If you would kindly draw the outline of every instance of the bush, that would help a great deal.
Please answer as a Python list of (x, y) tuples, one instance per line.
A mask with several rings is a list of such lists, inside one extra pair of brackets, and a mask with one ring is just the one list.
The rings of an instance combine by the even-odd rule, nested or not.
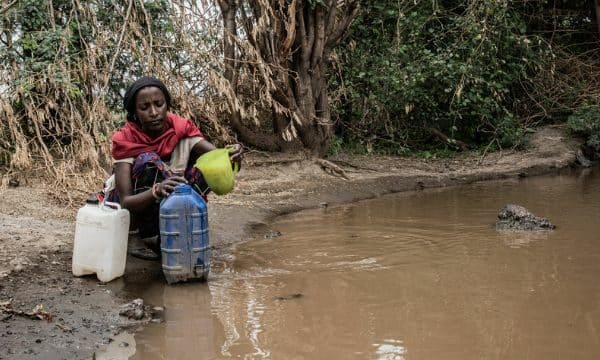
[(348, 142), (369, 143), (392, 152), (430, 148), (433, 138), (435, 147), (459, 148), (455, 144), (462, 142), (477, 146), (493, 141), (503, 147), (519, 145), (525, 128), (517, 119), (516, 107), (529, 100), (523, 92), (521, 84), (529, 82), (530, 76), (540, 68), (549, 51), (542, 41), (534, 36), (527, 36), (525, 23), (506, 1), (479, 1), (471, 0), (466, 2), (438, 1), (407, 2), (387, 1), (366, 2), (363, 14), (354, 25), (351, 40), (340, 56), (340, 76), (332, 81), (333, 90), (340, 90), (340, 105), (337, 109), (338, 122), (337, 135)]
[(568, 117), (567, 124), (568, 127), (573, 133), (582, 137), (586, 140), (585, 144), (596, 154), (600, 154), (600, 105), (585, 105), (578, 108)]

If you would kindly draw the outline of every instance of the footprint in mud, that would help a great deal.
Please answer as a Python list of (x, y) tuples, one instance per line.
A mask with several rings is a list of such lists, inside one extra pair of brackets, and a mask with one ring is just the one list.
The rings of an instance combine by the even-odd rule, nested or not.
[(277, 296), (273, 299), (281, 301), (286, 300), (290, 300), (302, 298), (304, 295), (300, 293), (293, 293), (295, 294), (291, 294), (282, 296)]
[(278, 237), (282, 235), (282, 234), (280, 231), (271, 229), (265, 233), (264, 238), (265, 239), (273, 239)]

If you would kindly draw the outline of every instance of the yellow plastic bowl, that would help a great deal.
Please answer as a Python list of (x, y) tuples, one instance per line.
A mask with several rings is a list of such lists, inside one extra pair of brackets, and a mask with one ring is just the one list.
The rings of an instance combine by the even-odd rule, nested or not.
[(235, 175), (239, 170), (237, 162), (232, 165), (229, 154), (236, 150), (230, 147), (217, 149), (207, 152), (199, 157), (194, 165), (202, 172), (205, 181), (213, 192), (218, 195), (224, 195), (232, 191), (234, 187), (234, 181)]

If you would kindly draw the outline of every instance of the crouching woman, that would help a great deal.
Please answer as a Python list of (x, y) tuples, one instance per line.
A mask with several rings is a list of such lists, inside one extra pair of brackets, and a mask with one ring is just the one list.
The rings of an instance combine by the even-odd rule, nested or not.
[[(108, 201), (116, 201), (131, 212), (131, 229), (138, 229), (140, 238), (145, 239), (145, 244), (157, 254), (160, 254), (159, 223), (159, 208), (160, 200), (167, 196), (181, 183), (188, 183), (204, 197), (210, 191), (199, 170), (193, 166), (197, 158), (203, 154), (214, 149), (214, 145), (206, 140), (196, 125), (189, 120), (169, 112), (172, 104), (169, 91), (161, 81), (153, 77), (141, 77), (129, 87), (124, 96), (123, 105), (127, 113), (126, 124), (113, 135), (112, 142), (113, 171), (114, 189), (108, 197)], [(237, 162), (240, 166), (242, 151), (241, 146), (236, 144), (230, 156), (232, 162)]]

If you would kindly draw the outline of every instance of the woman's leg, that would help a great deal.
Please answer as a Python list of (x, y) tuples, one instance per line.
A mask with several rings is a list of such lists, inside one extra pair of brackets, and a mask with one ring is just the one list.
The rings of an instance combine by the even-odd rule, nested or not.
[[(134, 188), (133, 190), (134, 194), (146, 191), (152, 187), (155, 183), (162, 181), (170, 175), (163, 162), (158, 155), (152, 152), (141, 153), (135, 160), (132, 169), (132, 181)], [(159, 206), (160, 202), (155, 202), (147, 210), (142, 212), (132, 213), (132, 223), (136, 224), (139, 231), (139, 236), (146, 245), (156, 253), (160, 254)]]

